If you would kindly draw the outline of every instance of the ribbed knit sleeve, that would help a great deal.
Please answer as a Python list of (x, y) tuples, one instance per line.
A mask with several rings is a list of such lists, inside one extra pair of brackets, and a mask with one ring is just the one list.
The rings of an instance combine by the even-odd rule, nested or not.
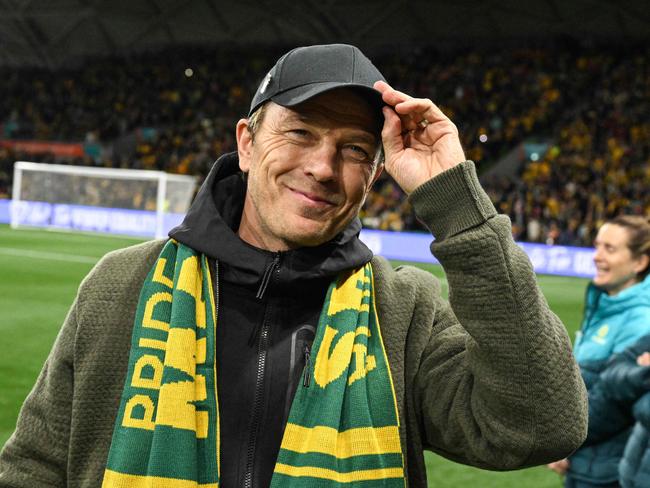
[(75, 300), (59, 333), (51, 351), (32, 390), (25, 401), (17, 421), (16, 430), (6, 443), (0, 455), (0, 488), (21, 488), (62, 487), (66, 486), (70, 424), (71, 420), (70, 413), (73, 395), (73, 369), (74, 345), (77, 326), (77, 313), (78, 301)]
[(586, 435), (587, 421), (586, 393), (565, 327), (549, 307), (537, 284), (530, 261), (512, 239), (510, 221), (506, 216), (498, 215), (478, 181), (473, 163), (468, 161), (437, 176), (414, 191), (410, 199), (419, 217), (432, 231), (436, 238), (430, 249), (444, 268), (448, 279), (450, 304), (439, 302), (418, 364), (413, 395), (426, 447), (455, 460), (491, 469), (510, 469), (549, 462), (562, 458), (580, 446)]
[(23, 404), (15, 431), (0, 454), (0, 488), (100, 487), (126, 373), (135, 309), (143, 282), (160, 251), (164, 241), (152, 241), (110, 253), (103, 258), (82, 282), (75, 300), (33, 389)]

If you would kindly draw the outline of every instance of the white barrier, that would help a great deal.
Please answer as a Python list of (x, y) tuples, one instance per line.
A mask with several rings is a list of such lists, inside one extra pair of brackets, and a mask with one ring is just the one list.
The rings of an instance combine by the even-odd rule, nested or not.
[[(592, 258), (594, 253), (592, 248), (561, 246), (551, 246), (542, 244), (524, 243), (517, 243), (529, 257), (536, 273), (590, 278), (594, 276), (595, 270)], [(428, 233), (394, 232), (365, 229), (361, 233), (361, 240), (376, 254), (381, 255), (389, 259), (431, 263), (438, 263), (428, 249), (433, 239)]]
[[(119, 209), (77, 205), (22, 201), (12, 202), (5, 200), (0, 202), (0, 222), (7, 223), (11, 222), (16, 223), (20, 226), (43, 227), (65, 230), (73, 230), (145, 237), (164, 236), (174, 227), (182, 222), (184, 214), (169, 213), (162, 215), (162, 222), (159, 215), (154, 211)], [(3, 205), (8, 208), (3, 210)]]
[[(90, 231), (150, 237), (156, 234), (156, 212), (88, 207), (73, 205), (53, 204), (38, 202), (18, 202), (18, 205), (11, 205), (9, 200), (0, 200), (0, 223), (9, 223), (11, 212), (25, 225), (32, 226), (51, 225), (63, 229)], [(592, 259), (594, 250), (589, 248), (562, 246), (553, 246), (529, 243), (517, 243), (529, 257), (537, 273), (592, 278), (596, 272)], [(428, 250), (433, 237), (425, 233), (395, 232), (363, 229), (360, 238), (374, 253), (390, 259), (419, 262), (438, 263)], [(163, 231), (166, 233), (182, 221), (184, 214), (166, 214)]]

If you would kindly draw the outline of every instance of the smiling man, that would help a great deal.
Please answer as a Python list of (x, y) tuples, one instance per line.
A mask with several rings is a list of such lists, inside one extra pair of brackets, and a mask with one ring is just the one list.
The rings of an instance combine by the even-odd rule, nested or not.
[(356, 217), (372, 184), (381, 172), (381, 167), (375, 157), (380, 146), (380, 134), (376, 112), (368, 101), (350, 88), (340, 88), (314, 97), (300, 104), (299, 108), (293, 109), (271, 103), (257, 121), (262, 126), (254, 134), (247, 119), (241, 120), (237, 126), (237, 138), (239, 150), (239, 166), (248, 176), (248, 187), (239, 232), (240, 238), (262, 249), (285, 250), (302, 246), (315, 246), (331, 240)]
[[(565, 457), (580, 445), (586, 432), (586, 393), (563, 325), (547, 306), (526, 256), (512, 240), (508, 217), (499, 216), (480, 185), (472, 162), (465, 160), (455, 125), (429, 100), (415, 98), (391, 88), (377, 69), (355, 46), (338, 44), (297, 48), (281, 57), (257, 89), (248, 114), (236, 126), (238, 152), (222, 156), (213, 167), (182, 224), (164, 241), (156, 241), (108, 254), (85, 279), (36, 386), (24, 404), (16, 430), (0, 456), (0, 486), (149, 486), (272, 487), (317, 486), (427, 487), (423, 448), (460, 462), (489, 469), (516, 469)], [(435, 238), (431, 248), (447, 272), (452, 304), (441, 298), (439, 283), (432, 275), (409, 266), (394, 269), (360, 242), (358, 211), (382, 169), (395, 179)]]

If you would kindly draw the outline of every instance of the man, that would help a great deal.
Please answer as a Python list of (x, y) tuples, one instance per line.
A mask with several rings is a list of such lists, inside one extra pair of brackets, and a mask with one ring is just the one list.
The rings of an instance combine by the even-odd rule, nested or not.
[[(258, 88), (247, 117), (236, 124), (238, 151), (218, 159), (182, 225), (172, 231), (168, 242), (151, 242), (107, 255), (86, 278), (36, 386), (24, 404), (16, 430), (0, 457), (0, 486), (237, 486), (427, 486), (422, 449), (429, 449), (456, 461), (489, 469), (513, 469), (547, 462), (571, 453), (584, 439), (586, 428), (585, 393), (563, 325), (549, 309), (535, 281), (529, 261), (512, 240), (508, 218), (499, 216), (478, 183), (473, 164), (464, 158), (456, 127), (430, 100), (413, 98), (392, 88), (359, 49), (345, 45), (300, 47), (282, 56)], [(358, 238), (360, 223), (356, 216), (371, 186), (384, 168), (398, 182), (436, 239), (431, 248), (447, 272), (452, 306), (440, 298), (440, 284), (429, 274), (407, 266), (394, 271), (386, 260), (373, 256)]]

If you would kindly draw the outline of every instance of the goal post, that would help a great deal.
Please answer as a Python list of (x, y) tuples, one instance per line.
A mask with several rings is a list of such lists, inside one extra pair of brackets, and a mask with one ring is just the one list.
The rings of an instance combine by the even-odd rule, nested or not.
[(164, 237), (170, 229), (179, 223), (189, 207), (197, 185), (197, 179), (193, 176), (170, 174), (160, 171), (78, 166), (17, 161), (14, 165), (10, 222), (12, 228), (39, 227), (97, 232), (148, 237)]

